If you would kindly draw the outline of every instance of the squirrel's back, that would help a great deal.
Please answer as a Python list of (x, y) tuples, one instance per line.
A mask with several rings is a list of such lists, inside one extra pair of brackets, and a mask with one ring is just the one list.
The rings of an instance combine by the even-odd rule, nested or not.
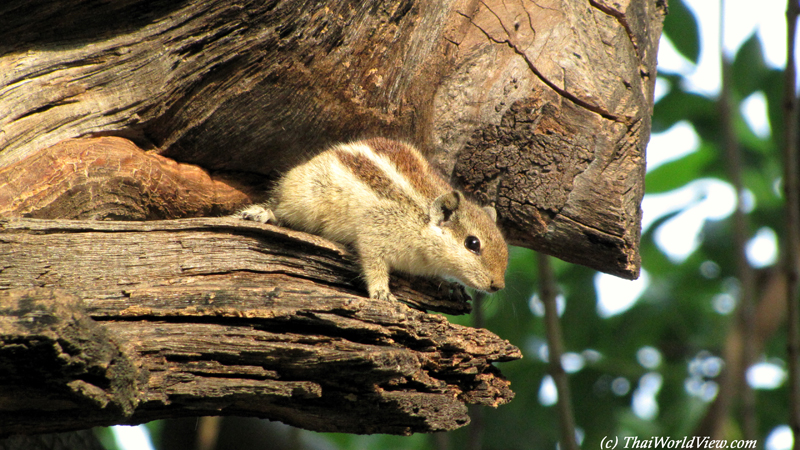
[(453, 277), (472, 287), (486, 291), (494, 291), (503, 287), (508, 254), (505, 242), (495, 223), (496, 216), (493, 208), (482, 208), (469, 201), (440, 177), (413, 146), (392, 140), (377, 138), (334, 146), (291, 170), (280, 180), (272, 194), (271, 208), (278, 223), (354, 246), (360, 258), (371, 297), (388, 296), (388, 272), (393, 269), (419, 275)]
[(274, 212), (278, 220), (294, 227), (344, 243), (353, 243), (357, 230), (363, 223), (352, 224), (357, 217), (366, 220), (370, 209), (402, 204), (406, 212), (423, 220), (427, 214), (430, 203), (437, 197), (453, 189), (432, 169), (422, 155), (413, 146), (382, 138), (368, 140), (337, 145), (316, 156), (306, 163), (293, 169), (282, 178), (274, 192)]

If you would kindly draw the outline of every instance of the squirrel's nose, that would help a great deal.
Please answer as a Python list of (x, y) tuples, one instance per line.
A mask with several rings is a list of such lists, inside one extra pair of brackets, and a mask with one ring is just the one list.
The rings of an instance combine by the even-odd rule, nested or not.
[(500, 279), (502, 280), (493, 280), (490, 285), (489, 292), (492, 293), (496, 292), (504, 288), (505, 286), (504, 280)]

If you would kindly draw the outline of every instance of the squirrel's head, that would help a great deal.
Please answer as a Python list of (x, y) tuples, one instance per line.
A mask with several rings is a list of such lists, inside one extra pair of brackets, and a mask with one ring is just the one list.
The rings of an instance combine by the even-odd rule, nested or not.
[(496, 213), (493, 207), (482, 208), (469, 201), (459, 191), (451, 191), (436, 198), (430, 206), (430, 226), (441, 233), (443, 244), (441, 248), (441, 260), (444, 264), (444, 275), (454, 277), (470, 287), (487, 292), (494, 292), (505, 287), (505, 273), (508, 261), (508, 250), (504, 239), (496, 224)]

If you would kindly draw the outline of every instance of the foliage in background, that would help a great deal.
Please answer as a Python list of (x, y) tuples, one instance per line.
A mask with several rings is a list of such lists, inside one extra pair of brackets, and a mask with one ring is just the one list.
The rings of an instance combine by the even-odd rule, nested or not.
[[(731, 217), (704, 223), (698, 248), (683, 261), (673, 262), (657, 244), (655, 236), (661, 226), (703, 200), (699, 199), (656, 220), (643, 234), (641, 246), (643, 267), (649, 275), (649, 286), (630, 310), (604, 319), (598, 312), (594, 271), (558, 261), (554, 266), (565, 306), (561, 317), (568, 360), (564, 362), (569, 374), (579, 439), (583, 448), (598, 448), (603, 437), (694, 436), (719, 390), (719, 377), (726, 365), (721, 355), (737, 319), (735, 309), (738, 295)], [(501, 366), (517, 395), (514, 401), (495, 410), (483, 408), (483, 449), (522, 449), (555, 448), (560, 434), (552, 396), (548, 396), (546, 338), (537, 299), (536, 259), (532, 251), (513, 249), (506, 289), (484, 304), (485, 326), (521, 348), (526, 358)], [(763, 58), (760, 42), (754, 34), (733, 57), (734, 130), (744, 158), (744, 183), (748, 198), (749, 236), (754, 237), (759, 230), (772, 230), (780, 237), (783, 233), (783, 201), (780, 193), (783, 71), (769, 68)], [(681, 158), (659, 166), (646, 175), (647, 194), (671, 193), (701, 179), (727, 180), (718, 99), (690, 92), (680, 74), (658, 73), (668, 91), (655, 105), (652, 132), (660, 134), (683, 120), (691, 124), (699, 138), (697, 150)], [(700, 54), (699, 30), (694, 16), (680, 1), (671, 1), (663, 33), (683, 56), (696, 65)], [(756, 414), (759, 446), (764, 446), (769, 433), (788, 419), (788, 393), (785, 381), (773, 389), (756, 389)], [(766, 98), (770, 135), (758, 136), (745, 121), (739, 110), (743, 100), (760, 91)], [(397, 448), (432, 449), (443, 448), (441, 441), (390, 437), (371, 447), (358, 437), (336, 436), (342, 448)], [(765, 336), (749, 337), (761, 340), (759, 358), (779, 370), (785, 367), (785, 325)], [(740, 411), (735, 407), (728, 411), (726, 439), (742, 438)], [(776, 272), (775, 264), (759, 269), (757, 293), (763, 294)], [(449, 433), (449, 449), (466, 448), (471, 431), (465, 429)], [(763, 309), (771, 299), (758, 298)]]

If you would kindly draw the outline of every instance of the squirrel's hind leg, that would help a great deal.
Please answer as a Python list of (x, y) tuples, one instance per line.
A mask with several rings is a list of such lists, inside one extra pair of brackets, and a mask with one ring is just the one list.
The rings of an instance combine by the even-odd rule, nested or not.
[(277, 220), (272, 210), (268, 208), (266, 204), (254, 204), (246, 207), (231, 215), (231, 217), (263, 223), (267, 223), (276, 224)]

